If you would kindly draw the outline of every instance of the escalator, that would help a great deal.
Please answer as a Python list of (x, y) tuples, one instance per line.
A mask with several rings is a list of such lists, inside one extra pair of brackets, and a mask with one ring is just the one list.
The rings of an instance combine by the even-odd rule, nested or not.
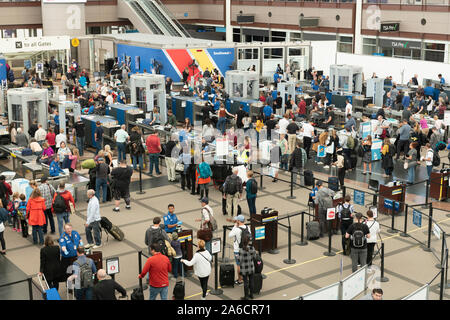
[(158, 34), (163, 35), (164, 33), (147, 13), (145, 10), (138, 1), (128, 1), (131, 7), (138, 16), (143, 20), (147, 27), (151, 30), (153, 34)]
[(138, 0), (142, 7), (147, 8), (154, 16), (156, 21), (160, 23), (162, 26), (162, 28), (166, 29), (167, 33), (167, 35), (178, 37), (183, 37), (183, 34), (174, 27), (173, 22), (168, 19), (161, 11), (157, 5), (151, 0)]

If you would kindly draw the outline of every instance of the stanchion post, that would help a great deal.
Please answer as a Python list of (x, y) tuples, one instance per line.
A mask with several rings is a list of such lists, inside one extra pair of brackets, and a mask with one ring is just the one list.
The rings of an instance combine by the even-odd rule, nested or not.
[(450, 285), (448, 283), (448, 256), (449, 252), (448, 251), (448, 247), (446, 250), (446, 266), (445, 270), (446, 268), (445, 275), (445, 283), (446, 289), (450, 287)]
[(429, 201), (429, 194), (430, 184), (430, 180), (429, 178), (426, 182), (426, 189), (425, 204), (423, 207), (426, 207), (428, 205)]
[(404, 226), (404, 230), (401, 234), (400, 232), (400, 236), (404, 237), (408, 237), (409, 235), (407, 233), (407, 229), (408, 213), (408, 204), (405, 204), (405, 215)]
[(260, 190), (263, 190), (264, 189), (263, 184), (263, 168), (261, 164), (260, 173)]
[(443, 266), (441, 266), (441, 272), (440, 289), (439, 300), (443, 300), (444, 291), (445, 285), (445, 270)]
[(289, 222), (288, 231), (288, 258), (283, 260), (284, 263), (287, 264), (295, 264), (296, 262), (296, 260), (291, 258), (291, 227)]
[(293, 195), (293, 191), (294, 177), (294, 173), (292, 169), (291, 174), (290, 189), (290, 196), (287, 197), (287, 199), (293, 199), (297, 198)]
[(308, 244), (307, 240), (304, 240), (304, 216), (305, 212), (303, 210), (301, 213), (301, 240), (296, 243), (296, 244), (300, 246), (304, 246)]
[(214, 254), (215, 266), (215, 283), (214, 290), (212, 290), (209, 292), (213, 295), (219, 295), (223, 294), (223, 290), (219, 289), (218, 286), (218, 254), (216, 253)]
[(431, 241), (431, 236), (432, 222), (433, 210), (431, 202), (429, 205), (429, 213), (428, 234), (428, 238), (427, 245), (423, 247), (423, 250), (427, 252), (431, 252), (431, 247), (430, 249)]
[(381, 272), (380, 277), (377, 277), (376, 280), (382, 282), (388, 282), (389, 280), (388, 278), (384, 276), (384, 242), (382, 242), (381, 245)]
[[(138, 254), (138, 261), (139, 275), (142, 271), (142, 251), (139, 251)], [(143, 279), (139, 278), (139, 286), (142, 291), (143, 291), (143, 285), (142, 280)]]
[(27, 277), (28, 286), (29, 296), (29, 300), (32, 301), (33, 299), (32, 284), (32, 279), (30, 276), (28, 279)]
[(137, 194), (145, 194), (145, 191), (142, 190), (142, 170), (140, 162), (139, 164), (138, 162), (139, 166), (139, 192), (138, 190)]
[(446, 234), (444, 231), (442, 234), (442, 239), (441, 254), (440, 263), (438, 263), (436, 264), (436, 268), (440, 269), (443, 265), (444, 267), (444, 262), (445, 254), (444, 256), (446, 241)]
[(391, 214), (392, 214), (391, 229), (388, 229), (387, 232), (390, 233), (396, 233), (399, 231), (395, 230), (394, 224), (395, 224), (394, 218), (395, 220), (394, 213), (395, 202), (393, 201), (392, 205)]
[(373, 201), (372, 206), (376, 206), (378, 201), (377, 200), (377, 196), (375, 193), (373, 196)]
[(327, 256), (333, 256), (337, 255), (335, 253), (331, 251), (331, 247), (332, 231), (332, 220), (329, 220), (328, 229), (328, 233), (329, 237), (328, 242), (328, 251), (324, 252), (324, 255)]
[(226, 239), (226, 232), (227, 226), (224, 225), (223, 228), (223, 239), (222, 244), (223, 242), (222, 253), (222, 257), (221, 262), (222, 262), (226, 263), (228, 260), (228, 258), (225, 258)]

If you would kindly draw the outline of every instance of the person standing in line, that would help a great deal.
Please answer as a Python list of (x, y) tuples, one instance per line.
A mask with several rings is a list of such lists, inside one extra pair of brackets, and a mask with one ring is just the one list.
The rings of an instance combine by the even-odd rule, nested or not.
[(130, 155), (132, 159), (133, 167), (134, 170), (137, 170), (137, 165), (139, 164), (140, 169), (143, 170), (143, 154), (145, 154), (144, 143), (140, 129), (136, 126), (132, 128), (130, 136)]
[(367, 215), (368, 219), (363, 223), (368, 227), (370, 232), (370, 236), (367, 240), (367, 264), (369, 268), (371, 267), (373, 258), (374, 248), (377, 242), (377, 239), (378, 235), (381, 231), (381, 229), (379, 223), (375, 220), (374, 219), (372, 210), (368, 210)]
[[(372, 139), (371, 135), (368, 135), (362, 142), (363, 151), (364, 151), (362, 160), (363, 164), (363, 170), (362, 174), (366, 175), (367, 173), (372, 174), (372, 162), (371, 164), (372, 158), (371, 148), (372, 146)], [(367, 166), (369, 167), (369, 171), (367, 172)]]
[(60, 251), (58, 246), (54, 244), (54, 241), (51, 236), (46, 236), (44, 240), (44, 247), (40, 251), (40, 268), (39, 274), (40, 276), (44, 275), (48, 283), (50, 288), (54, 288), (59, 289), (59, 281), (61, 270)]
[(241, 238), (242, 244), (241, 248), (239, 249), (239, 253), (238, 257), (240, 268), (240, 274), (242, 275), (244, 283), (244, 296), (239, 299), (243, 300), (253, 299), (254, 277), (255, 271), (254, 262), (253, 262), (256, 257), (256, 251), (250, 243), (250, 239), (247, 235)]
[(344, 199), (344, 203), (338, 206), (337, 211), (338, 209), (338, 216), (341, 220), (341, 226), (340, 224), (341, 229), (342, 241), (343, 255), (346, 255), (350, 248), (347, 247), (347, 240), (345, 236), (347, 230), (353, 222), (353, 218), (354, 208), (352, 204), (350, 204), (351, 199), (350, 195), (346, 195)]
[(234, 222), (235, 224), (230, 232), (228, 236), (229, 238), (234, 239), (233, 244), (233, 250), (235, 258), (237, 269), (238, 280), (234, 281), (236, 285), (243, 285), (243, 277), (240, 271), (240, 264), (239, 255), (241, 244), (242, 239), (242, 235), (245, 229), (247, 229), (248, 233), (251, 234), (250, 228), (245, 225), (245, 218), (242, 214), (237, 216), (233, 217), (233, 219), (225, 219), (229, 222)]
[(41, 196), (40, 190), (36, 188), (33, 191), (27, 204), (27, 218), (29, 223), (32, 227), (33, 244), (36, 245), (38, 240), (39, 235), (39, 244), (42, 245), (44, 244), (44, 237), (42, 228), (46, 221), (44, 212), (46, 208), (45, 207), (45, 200)]
[(114, 186), (113, 190), (112, 190), (115, 202), (115, 207), (113, 210), (115, 213), (120, 211), (119, 205), (120, 207), (120, 198), (124, 199), (126, 205), (126, 209), (129, 210), (131, 209), (130, 202), (130, 196), (129, 189), (132, 175), (133, 171), (127, 164), (125, 159), (122, 159), (119, 164), (119, 167), (114, 168), (111, 173), (111, 176), (113, 180)]
[(242, 179), (238, 175), (238, 168), (234, 167), (232, 171), (232, 175), (228, 176), (225, 181), (223, 187), (224, 192), (223, 197), (226, 201), (227, 213), (233, 214), (237, 215), (238, 205), (238, 200), (242, 198), (242, 190), (243, 192), (242, 183)]
[(173, 231), (170, 243), (171, 247), (175, 250), (175, 254), (172, 259), (172, 271), (173, 277), (175, 280), (178, 278), (178, 274), (182, 272), (181, 268), (183, 268), (181, 261), (182, 256), (183, 256), (181, 248), (181, 244), (178, 238), (178, 233)]
[(118, 151), (118, 161), (125, 159), (126, 161), (126, 144), (127, 142), (130, 138), (126, 130), (126, 125), (122, 125), (120, 129), (116, 131), (114, 135), (114, 139), (115, 139)]
[(411, 127), (408, 123), (408, 119), (403, 119), (401, 126), (398, 130), (399, 138), (397, 148), (397, 155), (396, 159), (399, 160), (400, 155), (403, 150), (404, 156), (405, 158), (408, 152), (409, 141), (411, 136)]
[(425, 161), (425, 162), (427, 169), (428, 178), (431, 182), (431, 175), (433, 168), (433, 164), (432, 164), (434, 153), (434, 152), (438, 153), (439, 152), (438, 150), (434, 151), (433, 150), (431, 147), (430, 143), (427, 143), (426, 146), (426, 156), (421, 160)]
[(96, 166), (96, 196), (99, 200), (100, 198), (100, 188), (102, 188), (103, 194), (102, 203), (105, 203), (107, 199), (107, 179), (110, 172), (110, 167), (105, 163), (104, 158), (98, 158), (98, 162)]
[(85, 133), (85, 125), (83, 121), (81, 120), (81, 116), (77, 116), (77, 118), (72, 131), (73, 136), (76, 138), (76, 145), (79, 150), (80, 154), (80, 156), (84, 156)]
[(390, 139), (389, 138), (385, 138), (384, 140), (384, 144), (381, 152), (382, 154), (382, 167), (385, 171), (384, 175), (382, 176), (387, 177), (391, 176), (394, 168), (394, 164), (393, 160), (394, 154), (394, 146), (390, 143)]
[(159, 156), (161, 151), (162, 151), (160, 139), (157, 132), (155, 132), (147, 137), (146, 142), (147, 150), (149, 154), (150, 161), (149, 170), (149, 175), (152, 176), (153, 174), (153, 167), (155, 167), (156, 172), (156, 176), (161, 174), (159, 167)]
[(6, 254), (6, 244), (4, 238), (5, 224), (7, 223), (8, 219), (8, 214), (7, 210), (3, 207), (1, 200), (0, 202), (0, 243), (2, 247), (2, 249), (0, 252), (2, 255)]
[(289, 171), (293, 172), (293, 177), (292, 179), (295, 184), (297, 174), (299, 174), (299, 179), (301, 184), (301, 176), (303, 164), (301, 146), (301, 142), (297, 141), (296, 146), (290, 158), (289, 167)]
[(204, 157), (202, 155), (202, 161), (198, 166), (196, 170), (196, 180), (198, 187), (199, 185), (200, 196), (199, 200), (203, 199), (204, 195), (207, 199), (208, 198), (209, 192), (209, 183), (211, 182), (211, 178), (212, 172), (210, 167), (208, 163), (204, 161)]
[(367, 260), (367, 241), (370, 237), (370, 231), (367, 225), (363, 224), (362, 214), (358, 212), (355, 215), (356, 220), (347, 230), (345, 235), (346, 239), (351, 238), (351, 249), (352, 269), (352, 273), (358, 270), (358, 263), (365, 263)]
[(149, 289), (150, 295), (149, 300), (156, 300), (159, 293), (161, 300), (167, 300), (169, 283), (168, 273), (172, 271), (172, 266), (168, 257), (160, 253), (160, 246), (156, 243), (152, 243), (150, 246), (151, 253), (151, 257), (148, 258), (142, 270), (141, 274), (137, 275), (140, 279), (144, 278), (147, 273), (149, 274)]
[(198, 250), (190, 261), (181, 258), (181, 262), (188, 266), (193, 266), (194, 272), (197, 276), (199, 278), (202, 289), (202, 300), (206, 300), (207, 293), (207, 289), (209, 276), (211, 272), (211, 265), (212, 257), (209, 251), (205, 249), (205, 240), (198, 240)]
[(77, 254), (77, 260), (73, 263), (72, 270), (74, 275), (76, 275), (75, 280), (75, 296), (77, 300), (92, 300), (93, 295), (94, 277), (97, 271), (94, 261), (90, 258), (86, 257), (84, 248), (79, 246), (76, 250)]
[(41, 179), (41, 184), (38, 188), (41, 193), (42, 196), (45, 200), (45, 206), (46, 208), (44, 212), (46, 217), (46, 222), (44, 225), (43, 229), (43, 233), (46, 234), (48, 225), (50, 225), (50, 228), (51, 234), (55, 234), (55, 226), (54, 219), (52, 211), (52, 206), (54, 194), (56, 193), (56, 191), (52, 185), (51, 185), (47, 182), (48, 178), (47, 176), (43, 176)]
[(246, 188), (246, 197), (249, 209), (249, 215), (256, 214), (256, 200), (258, 187), (257, 186), (257, 181), (253, 178), (253, 174), (254, 174), (252, 170), (248, 170), (250, 171), (247, 171), (247, 175), (248, 181), (247, 179), (245, 190)]
[[(88, 244), (86, 244), (85, 248), (93, 247), (93, 249), (101, 248), (101, 233), (100, 222), (101, 220), (99, 203), (98, 199), (95, 195), (95, 191), (91, 189), (87, 191), (87, 196), (89, 200), (87, 211), (87, 218), (85, 226), (86, 236)], [(92, 236), (92, 230), (94, 234), (95, 246)]]
[(323, 236), (327, 228), (327, 208), (334, 208), (332, 202), (335, 192), (328, 188), (323, 186), (322, 181), (317, 181), (316, 185), (318, 189), (315, 200), (318, 205), (319, 220), (320, 226), (320, 237), (324, 237)]
[(65, 182), (61, 182), (58, 189), (55, 193), (53, 199), (52, 212), (57, 216), (58, 227), (60, 235), (62, 235), (64, 231), (64, 223), (70, 223), (70, 202), (73, 206), (75, 208), (74, 198), (73, 197), (69, 190), (65, 190)]
[[(201, 222), (200, 229), (203, 230), (211, 230), (211, 232), (213, 232), (211, 222), (212, 219), (214, 219), (214, 214), (213, 210), (209, 205), (209, 198), (205, 197), (201, 199), (201, 207), (202, 205), (201, 211), (202, 215), (201, 219), (197, 219), (194, 221), (199, 222)], [(209, 241), (205, 241), (206, 251), (207, 249), (210, 253), (211, 251), (211, 240)]]
[(312, 138), (314, 138), (315, 137), (313, 123), (314, 122), (310, 121), (303, 124), (302, 129), (299, 131), (303, 132), (303, 142), (304, 146), (308, 159), (310, 159), (310, 155), (309, 154), (311, 147)]
[(175, 168), (176, 158), (172, 157), (173, 153), (173, 150), (176, 146), (177, 135), (171, 135), (170, 141), (166, 143), (165, 154), (165, 162), (166, 164), (168, 181), (171, 182), (175, 182), (176, 180), (176, 175)]
[(94, 133), (96, 150), (96, 154), (101, 150), (103, 149), (103, 137), (104, 131), (99, 120), (96, 123), (96, 128)]
[(407, 183), (409, 184), (413, 184), (415, 180), (415, 173), (416, 167), (419, 162), (418, 161), (418, 156), (417, 149), (418, 143), (416, 142), (412, 142), (409, 147), (410, 149), (406, 157), (407, 161), (408, 179)]
[(153, 219), (153, 225), (146, 230), (144, 242), (147, 245), (149, 254), (152, 255), (151, 246), (151, 244), (156, 243), (160, 241), (168, 241), (170, 240), (168, 236), (164, 230), (161, 225), (161, 219), (160, 217), (156, 217), (154, 218)]
[(99, 281), (98, 283), (94, 285), (93, 290), (93, 300), (105, 300), (109, 301), (114, 300), (118, 300), (116, 299), (115, 290), (122, 294), (122, 298), (125, 298), (127, 294), (125, 289), (113, 279), (106, 279), (107, 274), (104, 269), (99, 269), (97, 272), (97, 277)]

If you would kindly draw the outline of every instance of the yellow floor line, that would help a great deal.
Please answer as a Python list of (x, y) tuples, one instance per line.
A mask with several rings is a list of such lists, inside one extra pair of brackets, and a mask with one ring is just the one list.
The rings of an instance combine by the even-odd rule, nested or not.
[[(317, 258), (316, 258), (296, 264), (286, 267), (274, 270), (264, 274), (267, 276), (278, 272), (280, 272), (286, 270), (303, 265), (313, 262), (321, 260), (327, 258), (331, 258), (327, 256), (322, 256)], [(422, 227), (414, 229), (408, 232), (408, 233), (412, 233), (423, 229), (428, 227), (428, 225)], [(385, 238), (383, 238), (383, 242), (384, 241), (395, 238), (400, 236), (400, 234), (398, 234)], [(200, 293), (195, 294), (184, 298), (186, 299), (184, 300), (197, 296), (202, 295), (201, 291)], [(450, 218), (447, 218), (440, 221), (437, 222), (439, 223), (444, 222), (450, 220)], [(343, 250), (336, 252), (336, 254), (339, 254), (343, 252)], [(379, 243), (382, 240), (378, 240)], [(221, 288), (220, 286), (219, 289)], [(210, 291), (209, 289), (208, 292)]]

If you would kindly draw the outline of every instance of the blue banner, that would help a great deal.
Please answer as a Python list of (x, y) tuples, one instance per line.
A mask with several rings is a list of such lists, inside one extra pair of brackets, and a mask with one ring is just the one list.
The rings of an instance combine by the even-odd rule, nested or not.
[(413, 224), (417, 226), (417, 227), (421, 227), (422, 225), (422, 215), (418, 210), (417, 212), (414, 208), (413, 210)]
[(354, 198), (354, 203), (359, 205), (364, 206), (365, 200), (365, 193), (361, 191), (355, 190), (354, 191), (354, 195), (353, 200)]
[(261, 240), (265, 239), (265, 226), (258, 226), (260, 227), (255, 227), (255, 240)]
[(384, 207), (387, 209), (392, 209), (393, 207), (393, 201), (389, 199), (384, 199)]

